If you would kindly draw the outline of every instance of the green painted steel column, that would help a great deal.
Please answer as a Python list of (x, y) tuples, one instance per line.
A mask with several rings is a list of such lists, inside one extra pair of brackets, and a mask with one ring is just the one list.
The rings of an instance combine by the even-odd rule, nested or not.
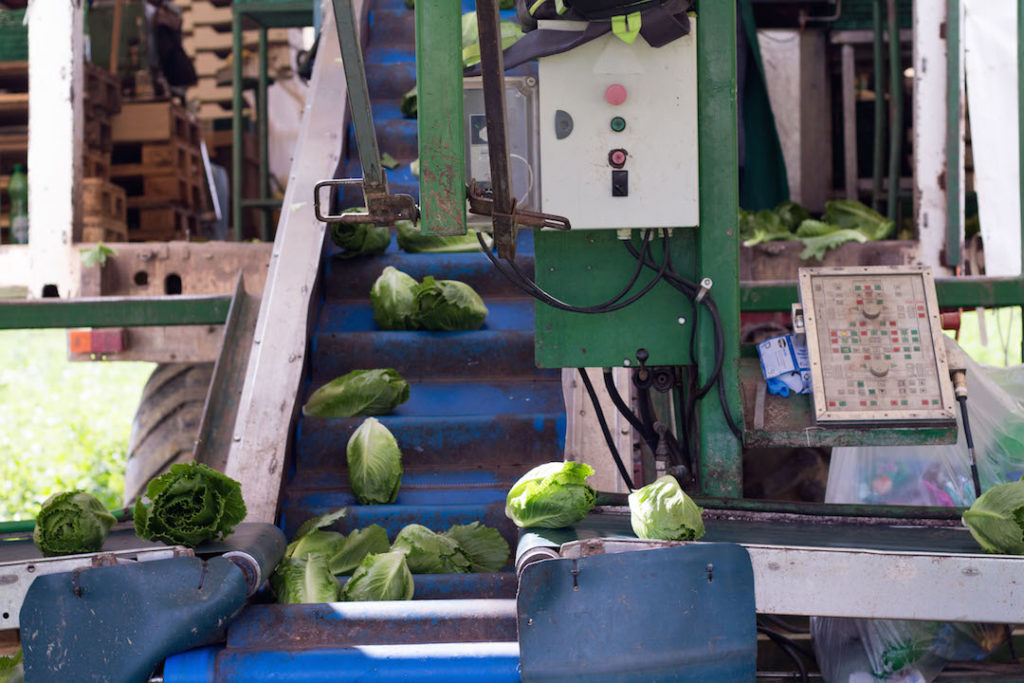
[[(267, 28), (261, 25), (259, 30), (258, 49), (258, 57), (259, 71), (258, 75), (257, 110), (259, 145), (259, 167), (258, 171), (259, 191), (258, 198), (263, 201), (269, 197), (269, 148), (268, 139), (269, 133), (268, 108)], [(268, 242), (270, 238), (269, 219), (269, 211), (262, 207), (258, 210), (259, 218), (259, 229), (260, 239)]]
[(421, 229), (427, 234), (450, 235), (465, 234), (465, 161), (463, 119), (463, 99), (461, 45), (461, 4), (453, 0), (434, 0), (416, 3), (416, 53), (418, 96), (418, 137), (419, 141)]
[[(701, 0), (698, 4), (697, 41), (700, 218), (699, 237), (699, 276), (713, 280), (711, 292), (720, 311), (725, 344), (722, 378), (728, 406), (737, 423), (742, 425), (741, 404), (738, 375), (739, 341), (739, 262), (737, 218), (738, 194), (736, 33), (736, 3), (719, 0)], [(701, 488), (706, 495), (740, 497), (742, 490), (741, 444), (730, 431), (721, 411), (717, 393), (713, 391), (701, 401), (699, 411)], [(703, 311), (700, 317), (699, 357), (702, 383), (711, 372), (714, 342), (710, 317)]]
[(890, 136), (889, 159), (889, 182), (886, 218), (898, 222), (897, 210), (898, 204), (903, 128), (903, 81), (898, 10), (898, 0), (888, 0), (888, 20), (890, 83)]
[(1018, 111), (1019, 199), (1021, 207), (1021, 255), (1022, 274), (1024, 274), (1024, 0), (1017, 0), (1017, 25)]
[(945, 248), (945, 265), (955, 267), (961, 265), (961, 197), (960, 192), (962, 163), (960, 154), (961, 132), (960, 126), (962, 106), (960, 92), (960, 73), (961, 69), (960, 52), (960, 0), (947, 0), (946, 38), (947, 60), (946, 181), (946, 204), (947, 218)]
[(231, 182), (231, 215), (233, 239), (239, 242), (242, 238), (242, 212), (241, 203), (243, 144), (242, 123), (242, 41), (241, 16), (237, 8), (233, 8), (232, 21), (233, 90), (232, 95), (232, 159)]
[(884, 169), (883, 163), (885, 147), (885, 118), (884, 103), (885, 81), (883, 41), (882, 0), (872, 0), (873, 38), (873, 65), (875, 97), (873, 110), (874, 118), (873, 163), (871, 207), (878, 211), (882, 211), (882, 181)]

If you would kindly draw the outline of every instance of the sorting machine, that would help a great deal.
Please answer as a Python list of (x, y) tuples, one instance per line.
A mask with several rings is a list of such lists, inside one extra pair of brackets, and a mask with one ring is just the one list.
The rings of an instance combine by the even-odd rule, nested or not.
[[(608, 22), (542, 21), (518, 50), (502, 54), (499, 3), (417, 2), (414, 16), (397, 0), (335, 0), (326, 7), (313, 86), (264, 295), (250, 340), (228, 333), (207, 408), (225, 423), (207, 424), (196, 454), (241, 479), (252, 522), (273, 522), (287, 537), (307, 518), (347, 504), (350, 514), (334, 523), (343, 532), (378, 522), (393, 535), (410, 521), (436, 529), (476, 520), (498, 527), (516, 549), (509, 567), (497, 574), (417, 576), (414, 602), (275, 606), (257, 594), (237, 617), (245, 572), (233, 578), (238, 596), (200, 637), (146, 644), (166, 657), (162, 680), (751, 680), (756, 676), (757, 614), (1013, 623), (1022, 613), (1021, 558), (983, 554), (959, 521), (960, 509), (772, 503), (741, 498), (743, 445), (934, 445), (956, 443), (964, 364), (945, 349), (939, 306), (967, 303), (982, 290), (977, 280), (937, 285), (927, 267), (805, 268), (795, 286), (743, 290), (738, 276), (735, 3), (647, 3)], [(633, 535), (623, 494), (601, 493), (595, 510), (569, 529), (515, 529), (502, 513), (509, 484), (534, 464), (561, 459), (566, 433), (561, 369), (604, 368), (605, 387), (644, 446), (636, 460), (606, 439), (617, 471), (631, 489), (670, 473), (704, 506), (707, 535), (696, 543), (642, 541)], [(323, 381), (360, 367), (394, 367), (411, 381), (411, 400), (382, 419), (402, 446), (406, 472), (398, 500), (387, 506), (357, 506), (345, 480), (343, 446), (357, 420), (299, 417), (296, 408)], [(412, 274), (462, 279), (482, 294), (492, 312), (483, 330), (463, 333), (381, 332), (374, 327), (366, 294), (386, 264)], [(31, 590), (20, 617), (27, 664), (45, 681), (102, 664), (52, 654), (88, 628), (99, 634), (113, 617), (69, 611), (96, 569), (79, 569)], [(462, 234), (484, 222), (494, 237), (494, 252), (423, 257), (390, 249), (381, 257), (343, 261), (325, 238), (325, 221), (390, 223), (415, 217), (430, 234)], [(741, 300), (750, 308), (785, 308), (808, 343), (812, 395), (769, 396), (757, 358), (739, 343)], [(477, 10), (481, 79), (463, 79), (460, 14)], [(71, 614), (65, 629), (26, 637), (26, 620)], [(419, 123), (399, 120), (396, 101), (417, 81)], [(611, 368), (628, 368), (640, 402), (636, 414), (612, 379)], [(161, 619), (178, 635), (198, 618), (198, 606), (176, 614), (160, 603)], [(419, 158), (418, 181), (404, 165), (392, 174), (381, 167), (380, 149), (404, 161)], [(339, 145), (340, 94), (352, 108), (340, 156), (324, 150)], [(600, 2), (568, 4), (601, 19)], [(671, 21), (670, 37), (643, 31)], [(367, 207), (362, 213), (338, 213), (344, 203)], [(1015, 283), (984, 281), (991, 294)], [(125, 662), (133, 648), (118, 639)]]

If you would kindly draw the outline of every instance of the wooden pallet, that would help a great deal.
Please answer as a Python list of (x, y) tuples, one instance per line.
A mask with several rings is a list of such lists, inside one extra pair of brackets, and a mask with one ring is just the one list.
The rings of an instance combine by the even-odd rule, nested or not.
[[(186, 53), (193, 55), (203, 52), (213, 52), (224, 58), (232, 52), (232, 32), (228, 30), (219, 30), (213, 26), (197, 26), (190, 35), (185, 35), (183, 39), (183, 47)], [(268, 46), (282, 43), (287, 44), (288, 36), (287, 29), (281, 28), (272, 28), (267, 31)], [(255, 49), (258, 44), (258, 30), (251, 29), (243, 31), (243, 48)]]
[(83, 72), (85, 84), (83, 91), (87, 113), (90, 109), (105, 112), (108, 116), (116, 114), (120, 111), (122, 104), (120, 84), (116, 76), (101, 68), (86, 62)]
[(127, 224), (124, 220), (118, 221), (107, 218), (83, 217), (82, 242), (121, 242), (128, 241), (128, 229)]
[(83, 177), (95, 177), (109, 180), (110, 176), (110, 153), (87, 149), (83, 149)]
[(119, 113), (112, 118), (112, 139), (115, 145), (122, 142), (149, 142), (178, 141), (195, 146), (199, 145), (199, 129), (197, 121), (183, 108), (168, 101), (136, 102), (125, 103)]
[(117, 171), (112, 171), (112, 179), (126, 191), (126, 204), (129, 209), (138, 208), (147, 208), (172, 204), (195, 211), (203, 208), (204, 197), (201, 177), (185, 175), (171, 169), (169, 172), (151, 172), (135, 175), (118, 175)]
[(126, 195), (123, 188), (102, 178), (93, 178), (87, 177), (82, 182), (82, 200), (83, 218), (88, 219), (104, 219), (119, 223), (124, 223), (126, 215)]
[(230, 5), (218, 6), (206, 0), (197, 0), (182, 10), (183, 23), (182, 27), (183, 33), (191, 33), (197, 26), (212, 26), (221, 30), (230, 30), (232, 19), (232, 9)]
[(166, 142), (146, 143), (118, 143), (114, 148), (112, 155), (112, 171), (113, 177), (154, 173), (160, 174), (172, 171), (179, 172), (184, 175), (194, 175), (199, 176), (203, 174), (201, 154), (198, 146), (184, 143), (178, 139)]
[(198, 219), (195, 213), (179, 206), (171, 205), (157, 205), (149, 207), (137, 208), (128, 207), (128, 241), (163, 241), (188, 239), (198, 234)]

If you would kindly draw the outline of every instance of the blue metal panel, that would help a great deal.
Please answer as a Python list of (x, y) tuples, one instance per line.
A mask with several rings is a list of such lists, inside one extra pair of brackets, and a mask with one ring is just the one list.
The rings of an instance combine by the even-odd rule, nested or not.
[[(321, 311), (318, 327), (320, 334), (340, 332), (374, 332), (378, 329), (373, 319), (373, 309), (368, 301), (348, 301), (328, 302)], [(534, 320), (532, 303), (524, 300), (491, 300), (486, 302), (488, 315), (481, 329), (485, 331), (528, 331), (532, 329)], [(450, 339), (467, 334), (462, 332), (435, 332), (427, 334), (429, 338)]]
[(757, 648), (753, 574), (748, 554), (741, 546), (726, 544), (701, 544), (570, 559), (549, 560), (529, 565), (522, 574), (518, 598), (519, 630), (523, 681), (706, 681), (711, 683), (755, 680)]
[[(384, 683), (413, 681), (455, 683), (514, 683), (520, 680), (518, 668), (518, 647), (516, 643), (445, 643), (425, 645), (391, 645), (330, 649), (299, 650), (245, 651), (222, 650), (217, 653), (214, 678), (205, 680), (219, 683), (273, 681), (280, 683), (365, 682)], [(165, 683), (191, 683), (203, 680), (195, 676), (195, 667), (182, 660), (199, 659), (199, 667), (210, 658), (208, 654), (194, 651), (168, 659), (164, 675)]]

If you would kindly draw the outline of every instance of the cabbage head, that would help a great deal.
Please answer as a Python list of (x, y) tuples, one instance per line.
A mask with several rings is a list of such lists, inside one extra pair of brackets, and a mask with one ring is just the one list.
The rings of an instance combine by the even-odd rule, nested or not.
[(201, 463), (174, 463), (167, 472), (149, 482), (145, 496), (152, 502), (147, 506), (141, 498), (134, 508), (135, 533), (141, 538), (194, 547), (205, 541), (229, 535), (246, 516), (246, 509), (239, 482)]
[(387, 552), (382, 554), (367, 555), (358, 566), (351, 577), (344, 585), (341, 592), (342, 599), (346, 601), (356, 601), (411, 600), (414, 594), (414, 581), (406, 562), (406, 555), (400, 552)]
[[(335, 245), (342, 249), (341, 258), (349, 258), (383, 253), (389, 245), (391, 237), (389, 228), (385, 226), (378, 226), (371, 224), (363, 224), (349, 225), (335, 222), (330, 224), (331, 238)], [(355, 213), (365, 211), (365, 207), (354, 207), (345, 210), (341, 213)]]
[(44, 556), (51, 556), (97, 552), (101, 550), (110, 529), (117, 521), (97, 498), (79, 489), (51, 495), (43, 504), (35, 524), (33, 540)]
[(408, 383), (393, 369), (372, 369), (368, 370), (354, 370), (318, 388), (303, 407), (303, 414), (310, 417), (326, 417), (333, 418), (363, 415), (381, 415), (391, 413), (394, 408), (408, 400), (410, 391)]
[(470, 572), (497, 572), (507, 564), (510, 553), (510, 547), (497, 529), (490, 528), (475, 521), (467, 525), (454, 525), (443, 534), (456, 541), (470, 561)]
[(387, 266), (372, 286), (370, 293), (370, 299), (373, 310), (374, 321), (381, 330), (412, 330), (416, 329), (414, 296), (418, 284), (416, 280), (407, 274), (391, 266)]
[(505, 514), (519, 527), (561, 528), (583, 519), (596, 503), (596, 493), (584, 480), (595, 472), (588, 464), (574, 462), (551, 462), (533, 468), (514, 484), (507, 496)]
[(320, 603), (334, 602), (338, 600), (340, 588), (338, 581), (330, 571), (326, 555), (314, 553), (300, 558), (285, 558), (278, 565), (270, 579), (270, 584), (278, 603), (287, 604)]
[(350, 575), (359, 565), (367, 555), (386, 553), (390, 550), (390, 544), (386, 531), (380, 525), (375, 524), (352, 532), (330, 559), (330, 570), (335, 575)]
[(634, 491), (628, 497), (632, 528), (637, 537), (644, 539), (687, 541), (697, 540), (703, 536), (705, 531), (702, 519), (702, 509), (696, 505), (692, 499), (683, 492), (676, 479), (669, 475), (664, 475), (651, 484)]
[(347, 511), (345, 507), (310, 519), (303, 523), (295, 533), (284, 554), (285, 558), (300, 558), (313, 554), (323, 554), (329, 557), (335, 553), (345, 541), (345, 536), (337, 531), (326, 531), (322, 528), (347, 515)]
[(423, 329), (437, 331), (479, 330), (486, 318), (488, 311), (481, 297), (467, 284), (452, 280), (436, 280), (428, 275), (417, 288), (415, 293), (416, 321)]
[(962, 516), (962, 520), (972, 535), (985, 551), (992, 553), (1020, 555), (1024, 554), (1024, 480), (996, 486), (984, 492)]
[(355, 431), (349, 439), (346, 451), (349, 483), (357, 500), (362, 504), (388, 504), (395, 501), (400, 487), (402, 473), (401, 452), (394, 437), (388, 429), (374, 418), (367, 418)]
[(392, 551), (404, 552), (410, 571), (415, 574), (452, 573), (465, 573), (470, 571), (471, 562), (458, 543), (451, 537), (436, 533), (420, 524), (409, 524), (401, 530), (392, 545)]
[[(471, 230), (463, 235), (452, 235), (446, 236), (424, 234), (418, 226), (411, 221), (397, 221), (395, 225), (397, 232), (397, 243), (400, 248), (409, 253), (450, 253), (477, 252), (481, 250), (480, 244), (476, 232)], [(486, 244), (493, 242), (488, 235), (482, 235)]]

